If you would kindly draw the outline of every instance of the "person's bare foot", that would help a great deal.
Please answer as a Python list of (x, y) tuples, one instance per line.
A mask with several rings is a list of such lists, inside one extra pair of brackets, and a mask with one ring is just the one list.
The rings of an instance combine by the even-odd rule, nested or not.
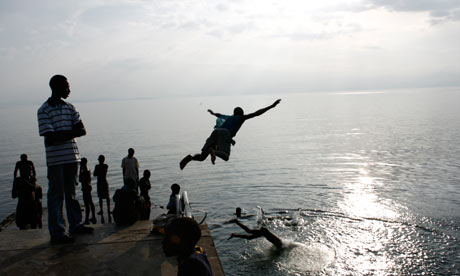
[(188, 163), (192, 160), (192, 155), (189, 154), (180, 161), (180, 169), (183, 170)]
[(209, 147), (209, 151), (211, 156), (211, 161), (213, 165), (215, 165), (216, 155), (214, 148), (211, 147), (210, 149)]

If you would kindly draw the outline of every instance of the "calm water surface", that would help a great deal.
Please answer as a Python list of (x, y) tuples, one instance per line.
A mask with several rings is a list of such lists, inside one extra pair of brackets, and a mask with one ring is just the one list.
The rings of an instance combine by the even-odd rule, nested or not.
[[(104, 154), (109, 165), (109, 181), (112, 193), (122, 185), (120, 164), (129, 147), (134, 147), (142, 169), (151, 169), (153, 188), (150, 193), (153, 201), (160, 206), (167, 203), (170, 185), (176, 181), (188, 192), (194, 208), (207, 210), (209, 223), (226, 275), (460, 275), (460, 157), (460, 133), (459, 88), (365, 93), (326, 93), (278, 96), (274, 95), (193, 98), (93, 103), (78, 103), (77, 92), (73, 92), (70, 99), (77, 107), (87, 128), (88, 135), (77, 140), (82, 155), (88, 158), (92, 170), (99, 154)], [(14, 210), (16, 202), (10, 198), (14, 165), (21, 153), (27, 153), (36, 166), (40, 185), (47, 187), (43, 141), (38, 135), (36, 116), (37, 106), (4, 107), (0, 109), (0, 192), (0, 214), (3, 218)], [(248, 113), (270, 104), (278, 97), (284, 99), (280, 105), (262, 116), (246, 122), (235, 138), (237, 142), (229, 162), (218, 161), (214, 167), (209, 161), (192, 163), (182, 172), (177, 164), (185, 154), (198, 152), (212, 129), (215, 119), (205, 111), (209, 108), (222, 113), (231, 113), (234, 106), (241, 105)], [(258, 226), (257, 205), (266, 211), (265, 225), (285, 241), (286, 249), (277, 253), (268, 242), (262, 239), (248, 241), (228, 238), (231, 232), (242, 232), (236, 225), (228, 223), (238, 205), (251, 217), (241, 220), (253, 228)], [(296, 217), (297, 223), (292, 223), (291, 217)]]

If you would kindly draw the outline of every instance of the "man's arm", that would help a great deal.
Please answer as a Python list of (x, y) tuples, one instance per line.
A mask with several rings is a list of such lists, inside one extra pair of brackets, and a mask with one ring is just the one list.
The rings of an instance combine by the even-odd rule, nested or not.
[(261, 115), (267, 111), (275, 107), (280, 103), (281, 99), (278, 99), (271, 105), (261, 109), (255, 112), (250, 114), (244, 115), (244, 118), (245, 120), (253, 118)]
[(18, 164), (17, 162), (14, 170), (14, 179), (16, 179), (18, 170), (19, 168), (18, 169)]
[(208, 109), (208, 111), (210, 114), (215, 116), (218, 117), (222, 116), (223, 115), (219, 113), (215, 113), (210, 109)]
[(50, 132), (44, 133), (43, 136), (45, 136), (45, 141), (47, 144), (51, 144), (51, 145), (55, 143), (67, 141), (77, 137), (80, 137), (86, 135), (86, 130), (82, 122), (81, 121), (74, 125), (73, 124), (72, 130), (68, 131), (64, 131)]
[(32, 171), (32, 175), (35, 179), (36, 175), (36, 172), (34, 164), (31, 162)]
[(234, 237), (250, 240), (252, 240), (252, 239), (260, 237), (261, 236), (254, 235), (250, 235), (238, 234), (232, 233), (228, 239), (228, 240)]

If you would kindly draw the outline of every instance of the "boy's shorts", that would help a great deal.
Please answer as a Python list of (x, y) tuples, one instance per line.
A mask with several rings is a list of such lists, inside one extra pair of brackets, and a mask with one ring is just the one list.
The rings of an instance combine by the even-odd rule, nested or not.
[(216, 147), (216, 151), (224, 152), (225, 153), (229, 156), (230, 155), (230, 151), (232, 139), (231, 134), (227, 129), (221, 128), (216, 128), (207, 139), (202, 149), (202, 151), (206, 151), (211, 147)]

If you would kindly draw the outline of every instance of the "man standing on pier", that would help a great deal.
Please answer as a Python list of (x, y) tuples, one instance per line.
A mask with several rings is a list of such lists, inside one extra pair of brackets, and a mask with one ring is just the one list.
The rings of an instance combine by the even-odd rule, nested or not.
[(72, 104), (64, 101), (70, 94), (70, 88), (66, 77), (60, 75), (56, 75), (51, 78), (49, 83), (52, 93), (51, 97), (39, 108), (37, 113), (40, 136), (44, 136), (48, 173), (49, 186), (47, 195), (48, 215), (48, 225), (52, 243), (60, 244), (71, 243), (74, 241), (73, 237), (66, 234), (65, 223), (63, 216), (63, 201), (65, 203), (70, 234), (76, 234), (91, 233), (94, 228), (87, 227), (82, 224), (82, 215), (80, 205), (76, 198), (75, 190), (78, 165), (80, 158), (75, 138), (86, 135), (86, 131), (78, 112)]

